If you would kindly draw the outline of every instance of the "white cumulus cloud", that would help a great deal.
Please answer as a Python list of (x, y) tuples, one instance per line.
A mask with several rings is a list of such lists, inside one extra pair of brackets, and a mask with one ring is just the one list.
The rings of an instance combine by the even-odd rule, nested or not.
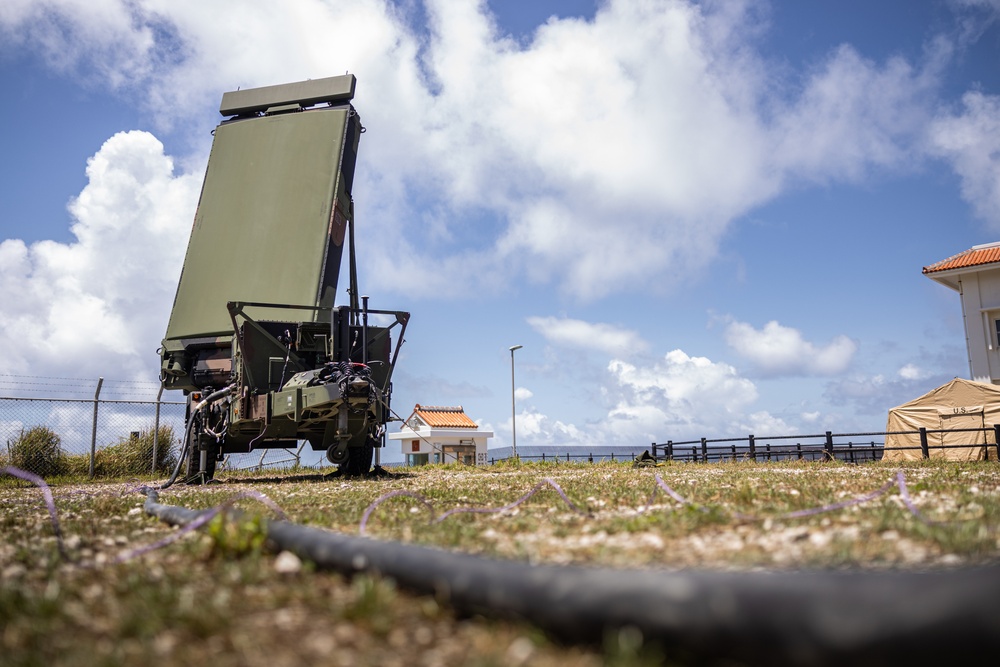
[(960, 113), (944, 116), (935, 121), (930, 129), (931, 150), (951, 162), (956, 172), (960, 177), (962, 197), (971, 205), (977, 216), (987, 222), (994, 231), (1000, 231), (1000, 97), (971, 92), (963, 97), (963, 109)]
[(526, 322), (552, 344), (599, 351), (612, 356), (626, 356), (643, 351), (648, 347), (647, 343), (634, 331), (604, 323), (592, 323), (576, 319), (551, 317), (529, 317)]
[[(677, 348), (651, 364), (639, 365), (616, 359), (609, 361), (602, 390), (607, 406), (606, 411), (583, 423), (570, 423), (529, 408), (517, 413), (518, 443), (536, 445), (631, 445), (706, 437), (788, 434), (795, 431), (795, 427), (765, 410), (754, 410), (759, 394), (754, 383), (728, 364), (690, 355)], [(508, 418), (503, 429), (510, 433), (510, 422)]]
[(680, 350), (672, 350), (652, 366), (638, 366), (618, 360), (610, 362), (608, 369), (611, 379), (607, 392), (616, 397), (616, 405), (610, 410), (605, 428), (607, 434), (628, 434), (634, 438), (659, 442), (669, 439), (739, 433), (784, 432), (788, 427), (782, 421), (764, 412), (750, 410), (758, 397), (757, 387), (749, 379), (741, 377), (734, 367), (702, 357), (693, 357)]
[(14, 238), (0, 242), (0, 291), (4, 296), (0, 324), (1, 370), (9, 373), (95, 376), (117, 367), (120, 377), (136, 376), (147, 380), (158, 364), (155, 348), (164, 333), (186, 246), (184, 242), (193, 216), (201, 180), (194, 176), (174, 174), (172, 160), (163, 153), (163, 145), (149, 133), (135, 131), (114, 135), (87, 163), (88, 184), (68, 208), (75, 221), (71, 230), (77, 241), (67, 244), (45, 241), (28, 245)]
[(514, 393), (515, 400), (528, 400), (534, 396), (533, 392), (528, 389), (524, 387), (517, 387)]
[(909, 363), (900, 368), (898, 372), (899, 377), (904, 380), (919, 380), (929, 375), (919, 367), (911, 363)]
[(236, 13), (226, 4), (187, 0), (40, 0), (13, 0), (0, 7), (0, 33), (8, 47), (41, 53), (56, 67), (113, 90), (142, 106), (164, 128), (191, 128), (189, 140), (199, 156), (222, 91), (351, 72), (359, 77), (357, 105), (366, 126), (355, 194), (361, 233), (380, 240), (363, 269), (373, 287), (415, 293), (459, 294), (508, 287), (516, 278), (551, 284), (577, 300), (593, 300), (624, 289), (672, 289), (715, 258), (719, 241), (734, 221), (799, 181), (856, 180), (873, 169), (907, 168), (933, 103), (930, 97), (947, 50), (935, 51), (922, 63), (868, 60), (850, 47), (840, 48), (798, 78), (783, 77), (758, 47), (766, 28), (754, 2), (700, 3), (678, 0), (607, 0), (591, 20), (551, 19), (522, 44), (499, 33), (487, 3), (464, 0), (426, 0), (422, 14), (388, 0), (302, 0), (286, 5), (246, 0)]
[(840, 335), (825, 345), (817, 345), (804, 339), (800, 331), (780, 324), (776, 321), (769, 321), (760, 331), (747, 323), (733, 321), (727, 327), (725, 335), (727, 344), (742, 357), (748, 360), (764, 375), (816, 375), (823, 376), (840, 374), (848, 368), (857, 350), (857, 344), (848, 337)]

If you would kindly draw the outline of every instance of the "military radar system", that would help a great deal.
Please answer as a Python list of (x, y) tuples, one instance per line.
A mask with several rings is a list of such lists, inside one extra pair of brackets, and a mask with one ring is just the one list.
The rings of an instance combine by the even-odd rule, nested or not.
[[(373, 310), (358, 292), (352, 190), (359, 139), (364, 129), (352, 104), (356, 81), (353, 74), (224, 93), (219, 111), (224, 119), (215, 130), (210, 157), (174, 303), (161, 348), (161, 382), (166, 389), (183, 390), (188, 400), (182, 456), (188, 482), (210, 480), (224, 455), (266, 448), (292, 448), (304, 440), (348, 474), (366, 474), (371, 470), (374, 448), (383, 446), (385, 427), (390, 418), (391, 377), (409, 317), (407, 312)], [(334, 300), (346, 243), (349, 260), (349, 302), (338, 306)]]

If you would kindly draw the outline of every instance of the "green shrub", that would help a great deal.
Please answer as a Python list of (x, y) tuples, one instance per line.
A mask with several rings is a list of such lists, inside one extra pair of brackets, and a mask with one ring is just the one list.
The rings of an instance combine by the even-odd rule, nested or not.
[(65, 468), (65, 475), (73, 477), (85, 477), (89, 476), (90, 460), (90, 452), (83, 454), (70, 454), (66, 456), (64, 460)]
[[(154, 429), (150, 427), (138, 433), (138, 437), (129, 436), (120, 438), (117, 443), (97, 450), (95, 457), (95, 476), (147, 475), (151, 473), (154, 435)], [(157, 473), (170, 473), (177, 462), (175, 448), (177, 443), (172, 426), (160, 426), (159, 431), (156, 456), (157, 460), (156, 469)]]
[(22, 429), (16, 440), (7, 440), (8, 461), (10, 465), (43, 477), (63, 474), (65, 467), (65, 456), (61, 446), (60, 436), (46, 426), (35, 426), (26, 431)]

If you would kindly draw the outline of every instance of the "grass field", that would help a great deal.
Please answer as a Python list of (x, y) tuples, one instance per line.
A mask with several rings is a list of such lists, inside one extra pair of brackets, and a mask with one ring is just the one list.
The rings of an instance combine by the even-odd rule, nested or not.
[[(357, 535), (365, 509), (383, 498), (367, 519), (366, 535), (533, 563), (576, 563), (627, 568), (706, 569), (902, 569), (949, 568), (1000, 562), (1000, 467), (995, 463), (928, 462), (904, 464), (780, 463), (679, 464), (637, 469), (628, 464), (504, 464), (480, 468), (433, 466), (399, 471), (389, 478), (370, 480), (326, 479), (310, 471), (267, 476), (229, 474), (210, 487), (172, 487), (161, 494), (160, 502), (192, 508), (210, 508), (252, 489), (275, 501), (292, 521)], [(241, 521), (219, 519), (165, 547), (119, 562), (130, 550), (153, 544), (177, 531), (144, 514), (138, 480), (91, 484), (69, 478), (50, 480), (68, 558), (62, 558), (40, 490), (26, 482), (0, 476), (0, 651), (4, 665), (321, 665), (660, 665), (664, 655), (627, 632), (611, 633), (587, 647), (560, 646), (533, 628), (513, 622), (457, 615), (432, 597), (411, 595), (384, 579), (316, 571), (287, 554), (274, 555), (264, 542), (260, 524), (274, 513), (253, 497), (234, 501), (246, 513)], [(897, 485), (865, 503), (795, 519), (781, 515), (846, 502), (894, 482), (900, 470), (918, 515), (908, 508)], [(404, 495), (385, 498), (392, 490), (420, 494), (439, 516), (456, 508), (497, 509), (516, 502), (546, 478), (558, 483), (569, 503), (548, 483), (519, 505), (503, 512), (454, 514), (435, 523), (424, 501)], [(656, 476), (689, 504), (676, 501), (657, 483)]]

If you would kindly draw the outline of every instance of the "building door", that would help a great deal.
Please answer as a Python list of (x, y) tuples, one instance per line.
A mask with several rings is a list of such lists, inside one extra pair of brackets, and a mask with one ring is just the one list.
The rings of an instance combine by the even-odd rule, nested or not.
[(475, 465), (475, 449), (474, 445), (463, 445), (446, 445), (442, 447), (442, 451), (445, 463), (461, 463), (467, 465)]
[[(981, 460), (985, 458), (987, 441), (984, 426), (984, 413), (980, 405), (973, 408), (954, 408), (952, 412), (940, 414), (941, 432), (935, 438), (929, 437), (930, 453), (931, 458), (946, 458), (952, 460)], [(934, 448), (935, 444), (948, 448)]]

